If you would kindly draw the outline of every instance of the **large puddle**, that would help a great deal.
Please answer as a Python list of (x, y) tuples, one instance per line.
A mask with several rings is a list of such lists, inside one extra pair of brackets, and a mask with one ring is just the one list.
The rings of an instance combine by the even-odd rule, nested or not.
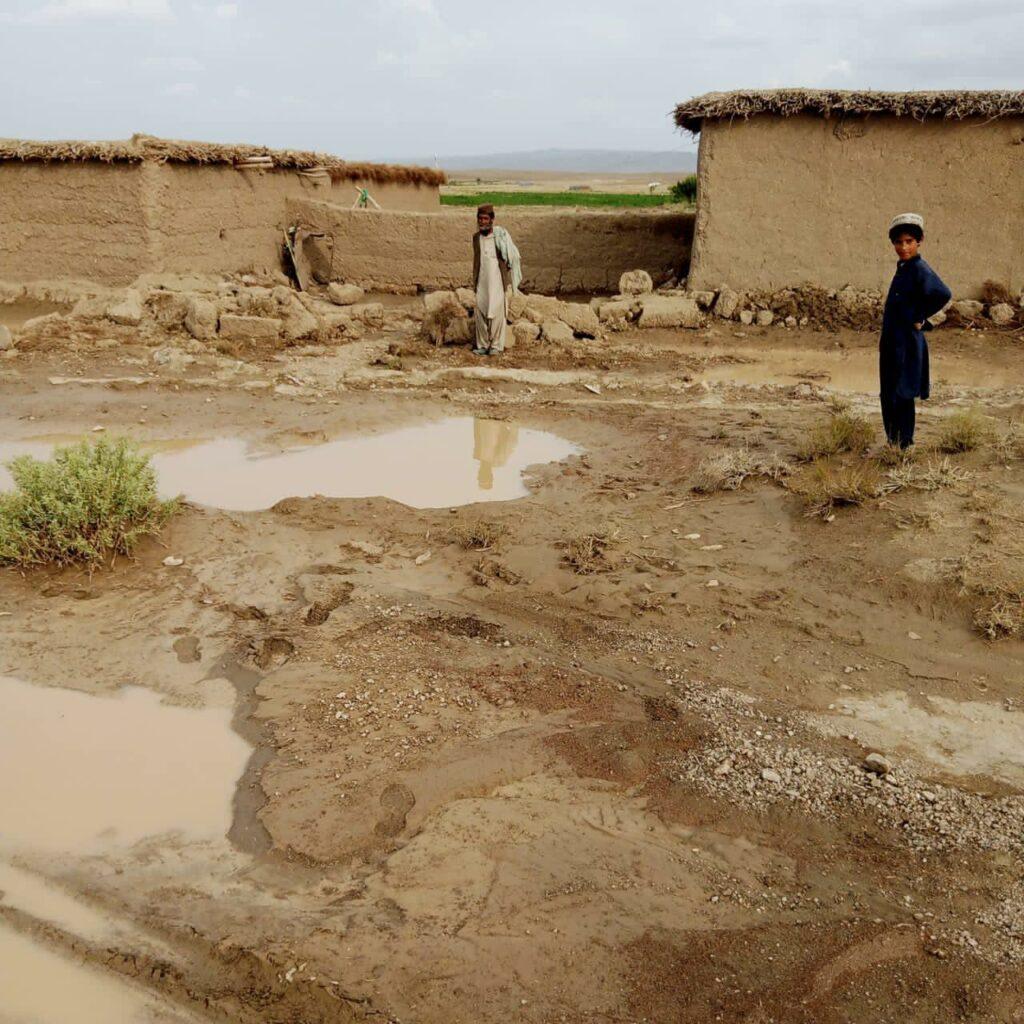
[(195, 841), (224, 839), (230, 827), (235, 786), (253, 750), (232, 728), (230, 707), (184, 708), (162, 704), (157, 693), (137, 687), (124, 688), (112, 697), (97, 697), (70, 690), (39, 687), (0, 675), (0, 847), (9, 850), (33, 850), (87, 854), (128, 846), (148, 837), (173, 834)]
[[(524, 428), (509, 422), (467, 417), (459, 417), (379, 434), (347, 438), (310, 447), (266, 454), (253, 451), (244, 440), (230, 439), (197, 442), (186, 447), (153, 445), (153, 461), (164, 496), (182, 495), (198, 504), (238, 511), (267, 509), (282, 498), (320, 495), (336, 498), (386, 497), (416, 508), (434, 508), (524, 497), (528, 492), (522, 473), (528, 466), (559, 461), (581, 450), (556, 434)], [(0, 442), (0, 463), (23, 453), (46, 458), (54, 442), (43, 439), (18, 442)], [(6, 469), (0, 469), (0, 491), (13, 485)]]

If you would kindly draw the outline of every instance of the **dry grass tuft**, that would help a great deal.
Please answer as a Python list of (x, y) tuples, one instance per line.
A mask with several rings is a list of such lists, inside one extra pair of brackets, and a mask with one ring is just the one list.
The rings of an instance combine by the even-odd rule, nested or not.
[(973, 558), (969, 556), (960, 560), (956, 573), (962, 594), (981, 600), (972, 617), (977, 630), (992, 641), (1024, 636), (1024, 576), (1021, 572), (1020, 552), (1015, 560), (1011, 551), (1011, 558)]
[(883, 493), (882, 479), (877, 467), (870, 463), (838, 464), (826, 460), (814, 464), (791, 488), (804, 499), (806, 515), (826, 518), (832, 514), (837, 507), (859, 506)]
[(761, 458), (745, 448), (704, 459), (698, 466), (690, 488), (695, 493), (710, 494), (726, 490), (737, 490), (748, 477), (759, 477), (778, 482), (791, 474), (793, 466), (774, 454)]
[(617, 567), (617, 560), (613, 556), (613, 551), (616, 545), (619, 530), (607, 527), (597, 532), (583, 534), (570, 539), (567, 545), (565, 560), (577, 575), (590, 575), (610, 571)]
[(925, 491), (934, 491), (966, 482), (972, 477), (969, 472), (954, 465), (947, 456), (920, 463), (908, 459), (890, 469), (885, 478), (882, 488), (885, 493), (894, 493), (901, 490), (910, 489)]
[(481, 520), (456, 523), (449, 531), (449, 535), (455, 543), (468, 550), (489, 551), (497, 547), (502, 540), (510, 533), (510, 529), (506, 524)]
[(846, 411), (833, 414), (828, 421), (814, 429), (808, 439), (797, 454), (801, 461), (811, 461), (821, 458), (826, 458), (845, 452), (862, 455), (874, 444), (876, 429), (867, 418)]
[(1024, 458), (1024, 422), (1017, 420), (1012, 420), (1004, 433), (998, 435), (992, 442), (993, 451), (1001, 461), (1007, 462)]
[(937, 451), (952, 454), (970, 452), (993, 440), (995, 431), (992, 424), (976, 409), (954, 413), (944, 421), (934, 445)]

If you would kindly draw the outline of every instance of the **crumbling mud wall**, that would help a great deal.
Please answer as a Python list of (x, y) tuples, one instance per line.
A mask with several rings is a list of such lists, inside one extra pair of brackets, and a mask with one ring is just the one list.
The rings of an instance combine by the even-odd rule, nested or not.
[(109, 285), (125, 285), (142, 273), (229, 273), (255, 268), (277, 267), (284, 228), (288, 225), (287, 200), (316, 195), (350, 207), (363, 183), (385, 209), (406, 211), (439, 209), (439, 189), (431, 184), (376, 183), (342, 180), (333, 183), (328, 175), (310, 175), (294, 169), (240, 170), (226, 164), (58, 162), (0, 162), (0, 280), (19, 282), (73, 278)]
[[(523, 257), (524, 289), (549, 294), (583, 292), (615, 292), (622, 272), (643, 268), (658, 282), (678, 275), (688, 263), (693, 229), (692, 213), (530, 211), (499, 211), (499, 222), (509, 229)], [(431, 214), (353, 211), (319, 201), (294, 201), (289, 204), (291, 222), (324, 232), (333, 238), (332, 278), (374, 289), (451, 289), (469, 284), (472, 272), (471, 238), (475, 230), (475, 210), (464, 210)]]
[(916, 210), (926, 218), (925, 257), (935, 264), (956, 296), (976, 296), (987, 279), (996, 280), (1017, 295), (1024, 285), (1024, 118), (1009, 117), (994, 121), (915, 120), (882, 115), (848, 118), (754, 116), (749, 119), (703, 122), (698, 162), (699, 198), (689, 287), (702, 290), (728, 283), (734, 288), (771, 291), (806, 284), (835, 289), (885, 290), (893, 272), (893, 255), (886, 236), (893, 215)]

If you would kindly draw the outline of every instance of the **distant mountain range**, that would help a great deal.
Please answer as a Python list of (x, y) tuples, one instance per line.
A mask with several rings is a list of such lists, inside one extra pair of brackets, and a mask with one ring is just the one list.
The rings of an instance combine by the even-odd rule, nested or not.
[[(606, 173), (690, 173), (696, 170), (696, 152), (683, 150), (663, 151), (635, 151), (584, 149), (545, 149), (531, 151), (438, 157), (437, 161), (442, 169), (448, 171), (493, 169), (527, 171)], [(435, 160), (431, 158), (418, 163), (433, 165)]]

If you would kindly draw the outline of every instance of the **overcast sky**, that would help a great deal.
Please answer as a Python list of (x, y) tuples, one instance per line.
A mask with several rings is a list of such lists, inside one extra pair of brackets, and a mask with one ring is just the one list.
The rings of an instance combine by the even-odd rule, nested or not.
[(673, 129), (669, 114), (674, 103), (705, 91), (780, 86), (900, 89), (949, 88), (1024, 88), (1024, 0), (661, 0), (226, 0), (0, 0), (0, 136), (34, 138), (125, 138), (138, 131), (170, 137), (247, 142), (318, 149), (353, 159), (388, 159), (561, 147), (665, 150), (693, 145)]

